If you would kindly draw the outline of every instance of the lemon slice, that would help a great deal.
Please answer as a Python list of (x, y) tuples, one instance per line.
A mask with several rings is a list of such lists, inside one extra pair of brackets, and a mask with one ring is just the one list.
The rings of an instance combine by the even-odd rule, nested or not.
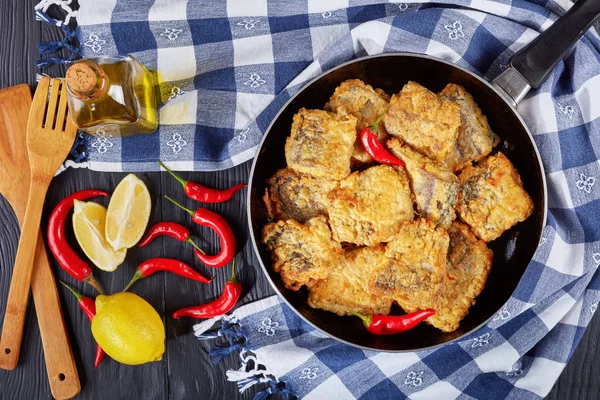
[(126, 254), (126, 250), (123, 250), (115, 252), (105, 240), (105, 222), (107, 213), (107, 209), (101, 205), (93, 202), (83, 202), (75, 200), (74, 203), (73, 226), (76, 238), (80, 246), (88, 258), (100, 269), (104, 271), (113, 271), (124, 261)]
[(151, 207), (151, 198), (148, 189), (142, 180), (138, 178), (133, 174), (129, 174), (119, 183), (110, 200), (108, 207), (106, 219), (106, 240), (115, 251), (134, 247), (142, 237), (145, 231), (150, 217)]

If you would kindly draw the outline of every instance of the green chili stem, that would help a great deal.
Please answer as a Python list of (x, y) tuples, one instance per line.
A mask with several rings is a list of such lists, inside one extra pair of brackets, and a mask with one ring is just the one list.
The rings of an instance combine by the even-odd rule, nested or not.
[(187, 238), (189, 239), (184, 240), (189, 243), (197, 250), (203, 254), (205, 254), (205, 253), (201, 248), (197, 246), (191, 238)]
[(144, 277), (139, 270), (136, 270), (132, 279), (131, 280), (123, 290), (123, 292), (125, 292), (137, 281), (144, 278)]
[(63, 281), (59, 281), (62, 285), (66, 287), (70, 292), (74, 294), (77, 299), (78, 302), (82, 300), (83, 296), (81, 294), (76, 291), (70, 286), (64, 282)]
[(180, 208), (186, 211), (191, 215), (193, 216), (194, 215), (194, 211), (190, 209), (185, 207), (173, 199), (168, 196), (165, 195), (164, 197), (173, 203)]
[(374, 133), (378, 133), (378, 126), (382, 119), (385, 115), (387, 112), (389, 108), (389, 104), (384, 110), (382, 114), (379, 115), (373, 124), (369, 126), (369, 130), (370, 130)]
[(239, 283), (239, 282), (236, 277), (235, 268), (235, 257), (232, 261), (232, 275), (229, 281), (233, 283)]
[(181, 183), (184, 188), (185, 188), (188, 183), (189, 182), (181, 178), (177, 175), (162, 162), (163, 161), (158, 160), (158, 164), (163, 168), (170, 174), (178, 181)]
[(358, 313), (354, 313), (355, 316), (359, 317), (362, 321), (365, 327), (369, 327), (371, 325), (372, 321), (372, 316), (366, 316)]

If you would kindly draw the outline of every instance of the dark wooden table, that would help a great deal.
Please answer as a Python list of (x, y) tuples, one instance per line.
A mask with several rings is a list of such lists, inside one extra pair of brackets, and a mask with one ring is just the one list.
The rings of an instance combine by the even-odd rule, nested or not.
[[(72, 295), (61, 287), (61, 300), (82, 384), (81, 399), (215, 399), (252, 398), (259, 385), (240, 396), (235, 384), (226, 381), (225, 370), (239, 367), (237, 356), (230, 356), (215, 366), (208, 356), (206, 343), (196, 341), (191, 332), (193, 320), (176, 321), (170, 318), (171, 312), (183, 306), (202, 303), (217, 296), (230, 273), (228, 269), (209, 271), (198, 266), (188, 245), (180, 245), (177, 241), (160, 239), (147, 249), (131, 249), (124, 264), (114, 273), (96, 273), (106, 291), (111, 293), (120, 291), (129, 280), (139, 262), (150, 257), (177, 257), (214, 276), (212, 285), (197, 284), (166, 274), (158, 274), (134, 285), (132, 290), (150, 302), (164, 318), (167, 334), (167, 351), (162, 361), (136, 367), (121, 365), (107, 357), (97, 371), (93, 371), (94, 344), (87, 321)], [(3, 13), (0, 29), (0, 89), (25, 82), (34, 86), (36, 69), (33, 62), (38, 57), (36, 43), (60, 39), (59, 30), (35, 21), (33, 10), (36, 0), (0, 0), (0, 9)], [(0, 370), (0, 399), (43, 399), (51, 397), (46, 374), (41, 341), (31, 299), (19, 363), (14, 371)], [(600, 334), (600, 316), (596, 315), (566, 369), (550, 394), (548, 399), (598, 399), (600, 391), (600, 352), (597, 347)], [(245, 286), (241, 303), (248, 303), (274, 294), (263, 274), (249, 242), (244, 193), (226, 204), (209, 207), (224, 216), (232, 225), (239, 242), (238, 273)], [(52, 183), (46, 201), (43, 226), (50, 210), (65, 196), (77, 190), (94, 188), (112, 191), (125, 174), (71, 169), (58, 176)], [(18, 240), (19, 230), (15, 216), (4, 198), (0, 196), (0, 304), (0, 322), (3, 317)], [(192, 207), (181, 191), (181, 186), (167, 174), (146, 173), (137, 175), (146, 182), (153, 196), (153, 211), (150, 223), (166, 220), (189, 224), (188, 215), (163, 200), (161, 196), (168, 193)], [(246, 163), (230, 170), (212, 173), (183, 173), (182, 177), (220, 188), (247, 181), (250, 165)], [(195, 229), (195, 234), (204, 248), (214, 252), (218, 245), (217, 238), (209, 230)], [(94, 294), (89, 287), (73, 280), (52, 261), (55, 275), (89, 296)], [(48, 70), (48, 74), (61, 74), (62, 70), (58, 67)]]

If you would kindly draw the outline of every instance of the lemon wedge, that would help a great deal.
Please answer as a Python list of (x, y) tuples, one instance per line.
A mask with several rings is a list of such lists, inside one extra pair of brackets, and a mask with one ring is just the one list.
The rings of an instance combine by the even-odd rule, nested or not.
[(115, 251), (130, 248), (136, 245), (142, 237), (147, 227), (151, 211), (151, 199), (149, 191), (144, 182), (133, 174), (129, 174), (119, 183), (112, 196), (109, 203), (106, 219), (106, 240)]
[(113, 271), (124, 261), (126, 254), (126, 250), (114, 251), (105, 239), (105, 222), (107, 213), (107, 209), (101, 205), (93, 202), (83, 202), (75, 200), (74, 203), (73, 226), (76, 238), (80, 246), (88, 258), (100, 269), (104, 271)]

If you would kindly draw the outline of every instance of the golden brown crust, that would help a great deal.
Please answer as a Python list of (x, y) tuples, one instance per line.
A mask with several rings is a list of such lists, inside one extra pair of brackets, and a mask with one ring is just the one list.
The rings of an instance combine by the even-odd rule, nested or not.
[(297, 291), (304, 285), (311, 286), (319, 280), (326, 278), (331, 270), (342, 268), (344, 263), (343, 251), (339, 243), (331, 240), (331, 233), (325, 217), (318, 216), (303, 224), (290, 220), (267, 224), (263, 229), (262, 234), (263, 241), (272, 258), (274, 271), (280, 274), (284, 286), (291, 290)]
[(296, 171), (319, 177), (324, 177), (330, 179), (342, 179), (350, 174), (350, 164), (356, 138), (356, 125), (357, 119), (351, 115), (340, 115), (321, 110), (309, 110), (302, 108), (294, 117), (290, 136), (286, 139), (285, 153), (288, 166)]
[(369, 286), (374, 293), (380, 295), (391, 295), (398, 304), (408, 313), (421, 309), (436, 308), (439, 296), (444, 284), (444, 280), (447, 276), (446, 261), (449, 243), (449, 237), (446, 231), (441, 228), (437, 228), (433, 222), (425, 219), (417, 220), (403, 223), (400, 230), (393, 240), (387, 244), (385, 254), (390, 262), (379, 264), (379, 269), (372, 272), (370, 276)]
[[(394, 300), (407, 312), (433, 308), (437, 313), (426, 321), (444, 332), (454, 332), (484, 288), (492, 266), (493, 254), (486, 244), (533, 213), (533, 201), (525, 191), (518, 172), (504, 154), (489, 155), (499, 141), (473, 98), (461, 85), (449, 84), (437, 95), (417, 83), (409, 82), (391, 100), (382, 90), (374, 88), (357, 79), (350, 79), (339, 85), (325, 107), (329, 111), (300, 109), (294, 117), (291, 132), (285, 146), (287, 168), (279, 170), (268, 180), (264, 200), (270, 218), (280, 220), (263, 227), (262, 239), (273, 260), (273, 269), (280, 275), (285, 288), (296, 291), (306, 284), (308, 291), (308, 306), (343, 315), (387, 315)], [(362, 129), (372, 124), (389, 103), (389, 110), (380, 126), (380, 139), (396, 157), (405, 162), (405, 168), (379, 164), (351, 174), (351, 166), (373, 162), (356, 139)], [(343, 249), (342, 244), (364, 246)], [(396, 138), (381, 140), (387, 135), (386, 130)]]
[(470, 94), (462, 86), (450, 83), (440, 92), (440, 96), (449, 100), (456, 102), (460, 107), (460, 117), (461, 121), (456, 142), (451, 150), (442, 161), (450, 170), (457, 171), (473, 161), (478, 161), (484, 157), (491, 153), (492, 149), (499, 143), (500, 139), (492, 130), (488, 123), (487, 119)]
[(324, 178), (316, 178), (310, 175), (298, 173), (288, 167), (277, 171), (268, 181), (268, 187), (263, 198), (270, 218), (277, 220), (293, 219), (299, 222), (304, 222), (318, 215), (323, 215), (327, 216), (327, 196), (330, 191), (337, 187), (338, 182)]
[(458, 221), (454, 221), (448, 231), (450, 239), (447, 268), (450, 278), (446, 278), (444, 288), (439, 298), (435, 315), (426, 320), (435, 327), (445, 332), (451, 332), (458, 329), (460, 321), (467, 315), (470, 307), (475, 304), (475, 299), (482, 291), (492, 267), (493, 253), (487, 246), (484, 241), (478, 239), (467, 225)]
[(421, 153), (434, 160), (442, 160), (452, 148), (457, 137), (460, 124), (460, 105), (441, 97), (415, 82), (408, 82), (399, 93), (391, 97), (388, 111), (383, 120), (389, 134), (400, 138)]
[(415, 151), (409, 145), (402, 145), (398, 139), (394, 138), (387, 142), (387, 146), (392, 154), (404, 162), (410, 179), (410, 185), (415, 198), (415, 202), (418, 214), (434, 222), (441, 227), (447, 228), (456, 217), (454, 208), (457, 200), (459, 182), (457, 177), (443, 165), (428, 158)]
[[(375, 123), (377, 117), (383, 113), (389, 102), (389, 96), (380, 89), (374, 89), (369, 85), (358, 79), (351, 79), (343, 82), (336, 88), (328, 103), (325, 106), (325, 110), (336, 112), (341, 114), (348, 113), (356, 117), (358, 121), (356, 126), (358, 135), (365, 128)], [(354, 145), (354, 149), (352, 160), (359, 163), (366, 164), (373, 162), (371, 157), (365, 152), (358, 137)], [(378, 136), (380, 141), (385, 141), (389, 136), (385, 130), (384, 123), (379, 123), (379, 131)]]
[(369, 168), (361, 172), (355, 172), (340, 182), (339, 187), (328, 194), (330, 203), (328, 209), (333, 237), (337, 242), (346, 242), (361, 245), (370, 245), (391, 240), (398, 231), (402, 221), (412, 220), (414, 215), (412, 200), (407, 176), (403, 169), (380, 165)]
[(460, 187), (456, 209), (460, 218), (470, 226), (478, 237), (488, 242), (497, 238), (505, 231), (509, 229), (517, 223), (523, 221), (529, 217), (533, 210), (533, 201), (524, 189), (521, 179), (517, 171), (505, 155), (500, 152), (495, 155), (489, 157), (475, 167), (467, 165), (459, 175)]
[(309, 288), (308, 304), (312, 307), (321, 309), (341, 315), (353, 315), (357, 313), (365, 315), (388, 315), (392, 304), (391, 296), (378, 296), (370, 292), (368, 286), (368, 279), (369, 271), (377, 268), (379, 263), (385, 262), (385, 247), (381, 244), (376, 246), (347, 249), (344, 254), (346, 262), (343, 269), (331, 271), (327, 277)]

